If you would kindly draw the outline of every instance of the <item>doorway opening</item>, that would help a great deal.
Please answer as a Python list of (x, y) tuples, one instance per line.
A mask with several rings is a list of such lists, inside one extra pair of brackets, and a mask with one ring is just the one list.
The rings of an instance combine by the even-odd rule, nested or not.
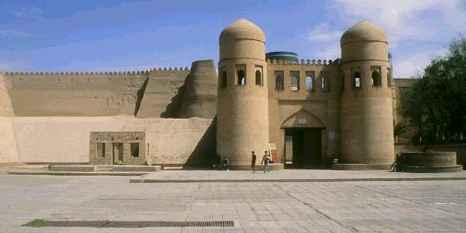
[(119, 164), (123, 162), (123, 143), (113, 143), (113, 164)]
[(322, 139), (321, 141), (322, 128), (285, 128), (285, 168), (322, 168), (323, 164), (322, 157)]

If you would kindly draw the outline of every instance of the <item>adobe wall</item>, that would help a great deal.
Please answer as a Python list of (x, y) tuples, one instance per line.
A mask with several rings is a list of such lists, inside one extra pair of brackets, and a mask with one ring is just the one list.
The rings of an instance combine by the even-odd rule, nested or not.
[[(270, 140), (276, 144), (279, 157), (283, 157), (285, 136), (285, 130), (281, 128), (284, 122), (298, 112), (305, 111), (317, 118), (323, 123), (325, 128), (322, 133), (322, 159), (333, 154), (339, 153), (339, 142), (340, 138), (339, 121), (339, 109), (341, 89), (341, 82), (338, 75), (338, 63), (333, 61), (319, 60), (301, 60), (297, 63), (289, 63), (279, 60), (268, 60), (269, 98), (270, 134)], [(291, 78), (290, 71), (299, 71), (300, 75), (299, 91), (291, 90)], [(284, 90), (276, 90), (275, 83), (275, 71), (284, 71)], [(306, 89), (306, 72), (314, 72), (314, 77), (313, 90), (310, 91)], [(323, 90), (321, 83), (324, 76), (326, 77), (327, 84)]]
[(151, 158), (152, 164), (184, 164), (193, 156), (197, 156), (194, 152), (208, 155), (209, 147), (204, 147), (205, 151), (196, 151), (210, 126), (213, 120), (209, 119), (194, 118), (188, 119), (164, 119), (160, 118), (142, 119), (138, 119), (133, 117), (122, 116), (118, 117), (18, 117), (14, 119), (15, 128), (18, 147), (19, 160), (22, 162), (61, 162), (65, 163), (78, 162), (89, 162), (89, 150), (90, 132), (103, 131), (146, 131), (146, 145), (149, 149), (145, 151)]
[[(9, 84), (9, 90), (14, 111), (17, 116), (103, 116), (126, 115), (134, 115), (139, 111), (144, 111), (144, 117), (160, 117), (160, 113), (166, 111), (166, 106), (170, 104), (171, 100), (176, 94), (189, 72), (188, 68), (173, 69), (132, 72), (70, 73), (49, 73), (45, 72), (35, 73), (7, 73), (6, 77)], [(143, 98), (147, 80), (150, 80), (150, 93), (152, 97), (152, 104), (140, 103)], [(151, 107), (151, 111), (144, 110)], [(157, 93), (155, 98), (153, 92)]]
[(15, 136), (13, 126), (13, 119), (14, 115), (8, 90), (8, 84), (5, 80), (2, 74), (0, 74), (0, 163), (12, 163), (17, 162), (18, 158), (16, 144)]
[(140, 100), (139, 106), (137, 108), (136, 116), (141, 118), (158, 117), (164, 117), (166, 118), (175, 116), (180, 104), (181, 99), (180, 92), (185, 80), (189, 73), (189, 70), (185, 70), (176, 72), (162, 71), (152, 72), (144, 85), (144, 90)]
[(11, 91), (12, 102), (17, 116), (90, 116), (121, 115), (134, 115), (138, 91), (141, 87), (147, 75), (146, 74), (136, 75), (109, 74), (93, 75), (67, 74), (40, 75), (40, 74), (17, 74), (8, 76), (11, 83)]

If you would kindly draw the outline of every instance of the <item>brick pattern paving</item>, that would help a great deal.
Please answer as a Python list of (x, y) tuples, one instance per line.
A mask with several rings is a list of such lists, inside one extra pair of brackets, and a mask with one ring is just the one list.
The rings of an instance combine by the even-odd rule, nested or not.
[(142, 180), (149, 181), (206, 181), (220, 180), (222, 181), (239, 180), (254, 180), (258, 181), (269, 180), (300, 180), (304, 181), (319, 180), (336, 180), (341, 179), (345, 180), (352, 179), (400, 179), (421, 178), (432, 179), (441, 178), (466, 179), (466, 171), (447, 173), (407, 173), (384, 171), (379, 170), (357, 171), (331, 170), (286, 170), (274, 171), (265, 174), (260, 171), (253, 173), (250, 171), (230, 171), (212, 170), (208, 171), (202, 170), (198, 170), (190, 171), (186, 170), (172, 171), (162, 171), (150, 173), (142, 176), (133, 178), (132, 181), (138, 181)]
[[(294, 233), (307, 232), (466, 232), (466, 181), (366, 182), (300, 183), (191, 183), (129, 184), (126, 177), (63, 177), (41, 176), (12, 176), (0, 175), (0, 232), (14, 233), (19, 232), (49, 233), (60, 232), (178, 232), (246, 232), (251, 233), (290, 232)], [(149, 221), (182, 221), (235, 220), (235, 227), (229, 228), (176, 227), (131, 229), (67, 228), (31, 228), (19, 226), (36, 218), (52, 220), (82, 220)]]

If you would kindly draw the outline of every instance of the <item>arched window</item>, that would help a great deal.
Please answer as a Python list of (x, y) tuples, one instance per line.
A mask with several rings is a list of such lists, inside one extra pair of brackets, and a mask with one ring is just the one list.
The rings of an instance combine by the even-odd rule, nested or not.
[(290, 71), (291, 81), (291, 83), (290, 90), (294, 91), (298, 91), (300, 88), (300, 75), (299, 71)]
[(361, 86), (361, 76), (360, 72), (357, 71), (353, 73), (352, 78), (352, 84), (353, 88), (360, 88)]
[(227, 86), (227, 73), (226, 71), (222, 71), (221, 73), (220, 82), (220, 87), (222, 88), (226, 88)]
[(262, 67), (263, 66), (256, 66), (255, 77), (256, 85), (259, 86), (263, 86)]
[(307, 71), (306, 74), (305, 82), (306, 86), (306, 90), (309, 92), (315, 91), (314, 90), (315, 75), (314, 71)]
[(242, 86), (246, 84), (246, 75), (244, 70), (239, 70), (237, 71), (238, 81), (238, 85)]
[(246, 85), (246, 66), (244, 65), (237, 65), (236, 70), (237, 68), (237, 85), (243, 86)]
[(257, 70), (256, 71), (255, 73), (256, 85), (261, 86), (262, 86), (262, 76), (261, 71)]
[(284, 71), (276, 71), (274, 72), (275, 74), (275, 89), (278, 91), (283, 91), (284, 89)]
[(379, 72), (377, 71), (373, 71), (372, 74), (372, 80), (373, 86), (378, 87), (382, 86), (381, 85), (381, 76)]
[(372, 67), (372, 76), (371, 74), (372, 82), (372, 86), (376, 87), (380, 87), (382, 84), (381, 76), (380, 67)]
[(329, 90), (329, 81), (327, 77), (323, 74), (321, 74), (321, 88), (324, 92), (328, 92)]

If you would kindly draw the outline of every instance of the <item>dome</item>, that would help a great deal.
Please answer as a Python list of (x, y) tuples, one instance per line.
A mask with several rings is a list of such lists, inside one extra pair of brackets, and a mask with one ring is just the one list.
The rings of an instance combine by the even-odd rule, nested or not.
[(220, 41), (226, 40), (247, 39), (257, 40), (260, 41), (265, 42), (265, 35), (261, 28), (255, 24), (248, 20), (244, 19), (239, 19), (223, 30), (220, 36)]
[(275, 52), (270, 52), (266, 53), (266, 57), (267, 59), (284, 60), (293, 62), (297, 62), (298, 60), (298, 54), (293, 52), (285, 51), (273, 51)]
[(341, 38), (341, 41), (340, 41), (342, 45), (348, 43), (354, 42), (369, 41), (375, 41), (388, 42), (384, 32), (382, 29), (366, 20), (358, 23), (354, 25), (345, 32)]

